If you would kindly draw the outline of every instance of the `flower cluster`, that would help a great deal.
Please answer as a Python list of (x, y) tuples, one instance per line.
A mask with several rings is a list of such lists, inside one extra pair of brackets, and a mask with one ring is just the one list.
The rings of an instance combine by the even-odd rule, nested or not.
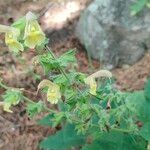
[[(36, 16), (33, 13), (29, 12), (29, 14), (28, 12), (24, 18), (19, 20), (18, 23), (12, 24), (12, 26), (10, 26), (0, 25), (0, 32), (5, 33), (5, 42), (9, 49), (16, 53), (20, 52), (18, 51), (23, 51), (25, 46), (32, 49), (41, 44), (46, 40), (45, 35), (41, 29), (41, 28), (38, 23)], [(20, 25), (18, 28), (18, 24)]]

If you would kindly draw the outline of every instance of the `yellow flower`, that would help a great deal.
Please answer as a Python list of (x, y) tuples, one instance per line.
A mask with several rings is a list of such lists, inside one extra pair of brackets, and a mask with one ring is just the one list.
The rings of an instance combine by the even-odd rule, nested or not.
[(20, 36), (20, 30), (16, 28), (8, 26), (2, 25), (0, 25), (0, 33), (5, 33), (5, 41), (6, 45), (10, 48), (9, 49), (17, 53), (20, 51), (23, 51), (23, 47), (21, 43), (18, 41), (18, 37)]
[(89, 90), (90, 94), (95, 95), (96, 95), (97, 85), (97, 84), (94, 78), (89, 77), (85, 79), (85, 83), (90, 86), (90, 92)]
[(3, 107), (4, 111), (11, 113), (14, 113), (12, 112), (14, 111), (10, 110), (11, 104), (9, 103), (4, 103)]
[(26, 24), (24, 37), (25, 43), (26, 46), (30, 48), (35, 48), (35, 46), (42, 44), (42, 43), (45, 39), (45, 35), (41, 29), (41, 28), (38, 23), (35, 16), (30, 11), (26, 16)]
[(17, 39), (19, 35), (19, 34), (14, 31), (9, 31), (5, 33), (5, 42), (9, 49), (15, 52), (16, 53), (20, 52), (18, 51), (23, 51), (24, 49), (21, 43), (17, 41)]
[(85, 83), (90, 86), (90, 92), (92, 95), (96, 95), (97, 85), (96, 80), (95, 82), (95, 78), (103, 78), (101, 77), (110, 78), (108, 79), (112, 78), (112, 73), (110, 71), (106, 70), (100, 70), (96, 72), (89, 76), (85, 79)]
[(44, 79), (46, 80), (41, 81), (38, 86), (38, 91), (37, 91), (38, 93), (39, 89), (44, 89), (42, 88), (48, 87), (47, 96), (47, 101), (48, 101), (53, 104), (57, 104), (59, 99), (61, 98), (60, 87), (56, 84), (55, 84), (49, 80), (48, 80)]
[(47, 100), (52, 104), (57, 104), (59, 99), (61, 98), (60, 89), (58, 85), (53, 85), (53, 86), (48, 88), (47, 96)]

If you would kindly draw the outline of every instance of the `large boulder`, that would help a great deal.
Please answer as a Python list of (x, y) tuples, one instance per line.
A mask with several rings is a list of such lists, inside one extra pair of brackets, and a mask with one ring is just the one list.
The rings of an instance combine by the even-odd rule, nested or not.
[(100, 59), (104, 64), (113, 67), (124, 64), (133, 64), (142, 57), (145, 52), (150, 46), (150, 10), (146, 9), (142, 10), (139, 14), (135, 16), (131, 16), (130, 11), (130, 7), (132, 3), (133, 5), (133, 0), (94, 0), (83, 13), (80, 18), (76, 28), (76, 34), (80, 41), (85, 47), (88, 53), (92, 57), (96, 59)]

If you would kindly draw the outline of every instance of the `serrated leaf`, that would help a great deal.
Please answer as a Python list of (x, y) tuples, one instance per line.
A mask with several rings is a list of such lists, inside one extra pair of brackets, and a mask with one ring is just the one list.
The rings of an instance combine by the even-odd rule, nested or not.
[(40, 55), (39, 58), (39, 62), (43, 68), (45, 73), (46, 74), (47, 74), (52, 70), (57, 69), (59, 65), (58, 61), (52, 58), (51, 54), (47, 53), (46, 54)]
[(31, 118), (35, 117), (36, 115), (40, 113), (43, 109), (43, 104), (40, 100), (38, 103), (29, 103), (27, 104), (27, 108), (26, 109), (29, 116)]
[(60, 74), (58, 75), (54, 78), (54, 82), (60, 86), (63, 85), (67, 85), (68, 81), (66, 77), (64, 75)]
[(62, 112), (58, 112), (58, 113), (54, 115), (52, 127), (55, 127), (62, 122), (65, 117), (65, 114)]
[(130, 105), (135, 108), (136, 112), (135, 111), (135, 116), (137, 116), (139, 120), (146, 122), (149, 120), (150, 120), (150, 110), (149, 112), (150, 108), (150, 101), (147, 101), (145, 98), (144, 91), (138, 91), (134, 92), (130, 94), (129, 95), (126, 102), (130, 104), (128, 106)]
[(40, 143), (40, 148), (42, 148), (48, 150), (66, 150), (72, 147), (73, 146), (77, 146), (81, 145), (85, 143), (85, 136), (79, 135), (78, 136), (75, 130), (74, 131), (74, 126), (69, 124), (65, 126), (62, 130), (58, 131), (55, 135), (51, 136), (50, 136), (44, 140)]
[(53, 114), (49, 114), (40, 120), (36, 122), (39, 123), (37, 124), (44, 126), (48, 126), (52, 127), (53, 125), (52, 119), (54, 118), (54, 114), (52, 113)]
[(109, 133), (103, 133), (100, 137), (100, 138), (96, 140), (91, 144), (87, 144), (81, 149), (84, 150), (146, 150), (147, 144), (147, 142), (141, 138), (140, 137), (128, 134), (126, 134), (119, 132), (111, 132)]
[(59, 64), (63, 67), (65, 67), (69, 64), (71, 63), (75, 63), (76, 61), (75, 54), (75, 50), (70, 50), (68, 51), (59, 57), (58, 60)]

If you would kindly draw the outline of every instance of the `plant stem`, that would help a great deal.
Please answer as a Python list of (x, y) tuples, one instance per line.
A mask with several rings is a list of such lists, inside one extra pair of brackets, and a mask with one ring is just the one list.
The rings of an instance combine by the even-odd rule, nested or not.
[(87, 54), (89, 63), (89, 66), (93, 71), (94, 67), (93, 66), (91, 57), (88, 51), (87, 50)]
[[(46, 45), (46, 48), (53, 58), (54, 59), (57, 61), (57, 58), (56, 57), (49, 47)], [(70, 81), (64, 70), (62, 69), (60, 65), (58, 65), (58, 68), (63, 75), (65, 76), (68, 81)]]
[[(44, 109), (47, 111), (52, 113), (56, 113), (56, 111), (50, 109), (45, 105), (44, 104)], [(22, 97), (28, 102), (34, 104), (35, 102), (28, 98), (24, 96)]]
[(28, 98), (24, 96), (23, 97), (27, 102), (32, 103), (34, 104), (35, 102)]

